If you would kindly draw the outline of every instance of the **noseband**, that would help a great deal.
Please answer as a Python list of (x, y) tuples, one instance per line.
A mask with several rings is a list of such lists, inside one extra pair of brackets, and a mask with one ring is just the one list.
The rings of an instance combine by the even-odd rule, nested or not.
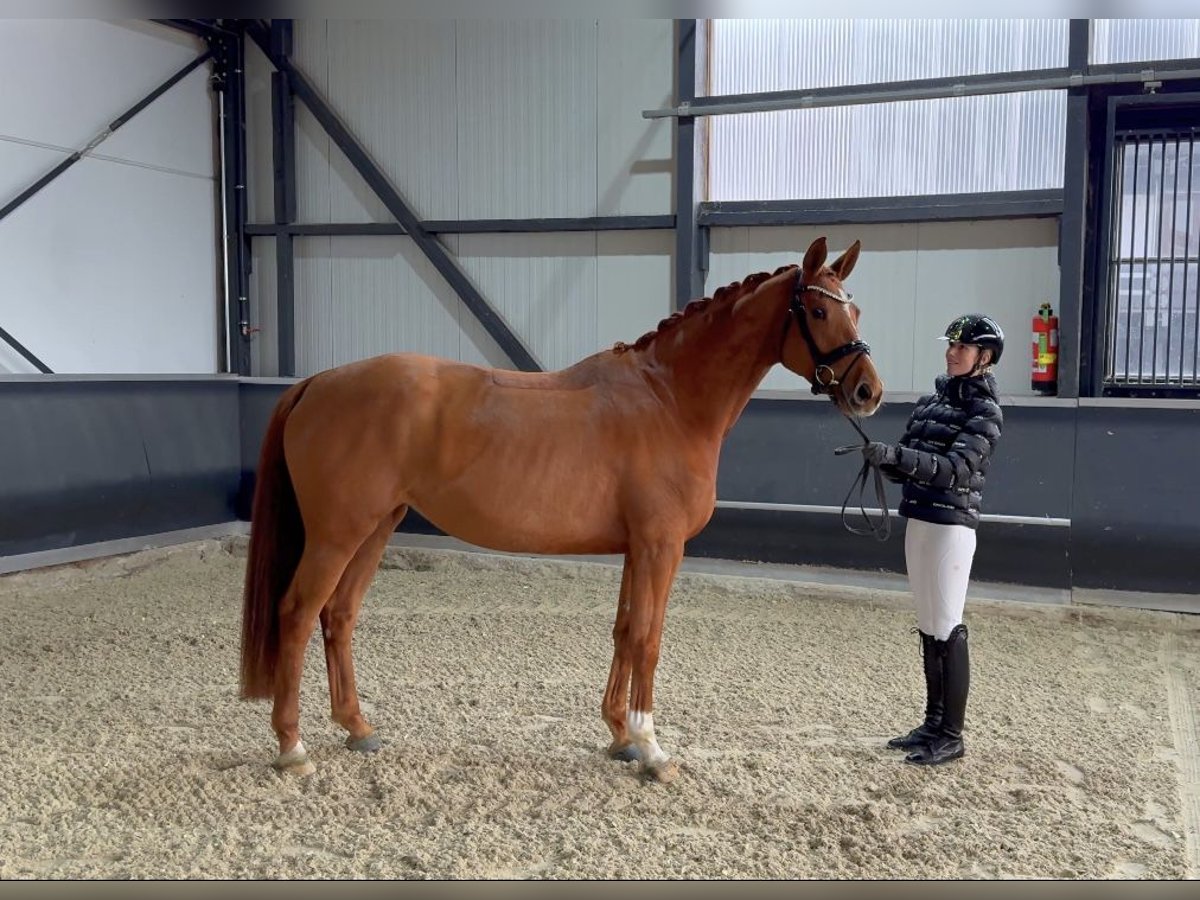
[(815, 343), (802, 298), (807, 291), (819, 293), (844, 305), (850, 302), (848, 296), (836, 294), (816, 285), (805, 285), (803, 281), (803, 270), (798, 270), (794, 289), (781, 340), (781, 353), (791, 322), (795, 320), (815, 366), (811, 389), (814, 394), (832, 395), (833, 389), (840, 383), (830, 365), (851, 353), (859, 353), (858, 357), (847, 369), (843, 376), (860, 360), (863, 354), (870, 355), (869, 344), (856, 339), (827, 352), (821, 352)]

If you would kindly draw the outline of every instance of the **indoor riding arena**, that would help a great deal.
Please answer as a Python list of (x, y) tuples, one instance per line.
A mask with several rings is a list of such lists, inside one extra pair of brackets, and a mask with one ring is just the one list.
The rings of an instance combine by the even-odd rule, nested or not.
[[(0, 19), (0, 74), (24, 88), (0, 93), (0, 599), (0, 878), (10, 880), (211, 879), (904, 879), (1194, 879), (1200, 875), (1200, 483), (1195, 464), (1200, 405), (1200, 19), (380, 19)], [(921, 518), (911, 492), (944, 485), (974, 542), (961, 626), (944, 639), (921, 630), (917, 595), (951, 596), (946, 578), (909, 577)], [(964, 346), (978, 354), (968, 380), (995, 384), (991, 457), (973, 463), (972, 422), (927, 456), (950, 480), (905, 470), (910, 432), (940, 397)], [(985, 314), (999, 338), (988, 357), (953, 325), (962, 314)], [(914, 759), (887, 745), (927, 718)], [(970, 634), (969, 699), (951, 660)]]

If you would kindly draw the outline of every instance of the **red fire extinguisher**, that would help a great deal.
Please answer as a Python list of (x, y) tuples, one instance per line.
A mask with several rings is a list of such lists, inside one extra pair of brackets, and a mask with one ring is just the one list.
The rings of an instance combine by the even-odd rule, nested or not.
[(1055, 394), (1057, 390), (1058, 349), (1059, 345), (1058, 317), (1054, 315), (1050, 303), (1042, 303), (1032, 320), (1032, 372), (1031, 385), (1034, 390), (1046, 394)]

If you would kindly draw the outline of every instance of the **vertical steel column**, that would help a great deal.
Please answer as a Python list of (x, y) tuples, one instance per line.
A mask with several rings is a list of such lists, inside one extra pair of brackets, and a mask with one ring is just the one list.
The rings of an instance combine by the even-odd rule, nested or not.
[[(1073, 398), (1080, 397), (1081, 347), (1086, 332), (1082, 322), (1099, 323), (1095, 316), (1096, 290), (1085, 291), (1086, 260), (1095, 244), (1095, 229), (1089, 225), (1088, 195), (1089, 177), (1089, 140), (1088, 87), (1068, 89), (1067, 100), (1064, 169), (1064, 204), (1059, 233), (1059, 254), (1060, 280), (1058, 306), (1059, 327), (1058, 396)], [(1072, 74), (1085, 75), (1089, 62), (1092, 29), (1090, 19), (1071, 19), (1069, 27), (1068, 66)], [(1086, 360), (1088, 371), (1100, 364), (1097, 359)]]
[(245, 226), (248, 221), (247, 170), (246, 105), (245, 80), (245, 32), (240, 30), (233, 40), (236, 66), (234, 70), (234, 97), (236, 106), (235, 133), (236, 156), (235, 183), (235, 207), (238, 248), (237, 287), (240, 339), (237, 345), (238, 353), (238, 374), (248, 375), (252, 372), (251, 349), (252, 328), (249, 319), (249, 281), (252, 257), (250, 236), (246, 232)]
[[(294, 97), (287, 69), (272, 71), (272, 106), (274, 223), (278, 225), (291, 225), (296, 219)], [(296, 375), (295, 352), (295, 333), (294, 238), (292, 234), (281, 230), (275, 234), (277, 304), (278, 376), (292, 376)], [(272, 19), (270, 36), (272, 54), (286, 60), (292, 52), (293, 22), (289, 19)]]
[[(697, 171), (697, 118), (681, 116), (675, 119), (675, 162), (674, 173), (676, 229), (675, 252), (675, 309), (682, 310), (690, 300), (703, 296), (705, 270), (707, 266), (705, 248), (707, 231), (699, 225), (699, 188), (703, 170)], [(695, 99), (698, 64), (704, 55), (699, 49), (704, 47), (703, 24), (690, 18), (676, 21), (676, 105)]]
[(249, 238), (245, 231), (246, 217), (244, 51), (243, 37), (239, 34), (212, 38), (218, 61), (213, 80), (214, 89), (220, 92), (222, 159), (222, 184), (224, 215), (225, 290), (226, 294), (226, 325), (231, 356), (227, 363), (228, 371), (245, 376), (251, 374), (250, 341), (251, 332), (248, 318)]

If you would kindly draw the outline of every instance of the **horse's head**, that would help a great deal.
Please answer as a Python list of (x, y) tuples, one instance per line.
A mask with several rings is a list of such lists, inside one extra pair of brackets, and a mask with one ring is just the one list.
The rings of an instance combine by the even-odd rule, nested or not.
[(802, 265), (795, 273), (780, 351), (780, 363), (810, 381), (813, 391), (830, 395), (844, 413), (855, 416), (870, 416), (882, 402), (883, 384), (869, 356), (869, 346), (860, 340), (857, 327), (860, 311), (842, 285), (857, 261), (861, 244), (857, 241), (830, 265), (825, 265), (827, 254), (826, 238), (820, 237), (810, 245)]

